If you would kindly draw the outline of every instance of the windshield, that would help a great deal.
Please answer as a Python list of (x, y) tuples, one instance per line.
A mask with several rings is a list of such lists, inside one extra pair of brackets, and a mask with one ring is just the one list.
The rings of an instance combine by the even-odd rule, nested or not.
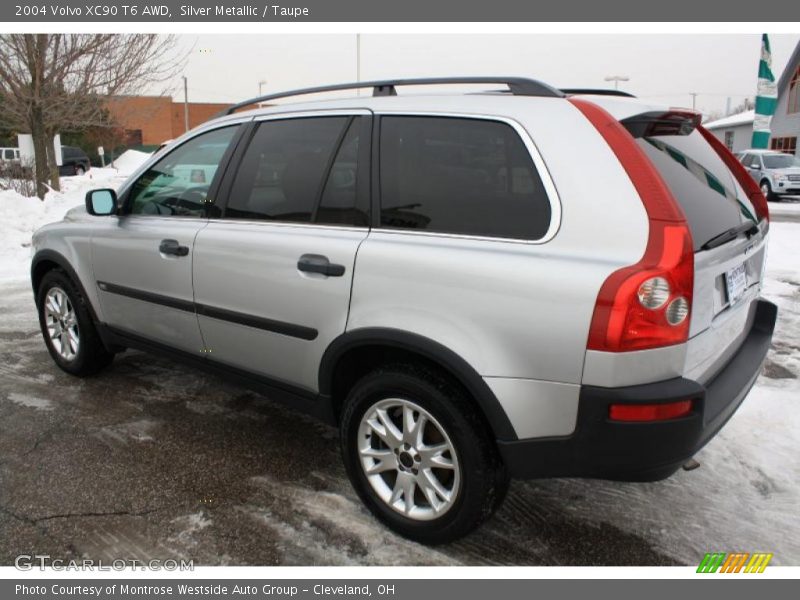
[(793, 156), (786, 154), (779, 154), (769, 155), (765, 154), (763, 157), (765, 167), (769, 169), (779, 169), (793, 167), (800, 167), (800, 160)]

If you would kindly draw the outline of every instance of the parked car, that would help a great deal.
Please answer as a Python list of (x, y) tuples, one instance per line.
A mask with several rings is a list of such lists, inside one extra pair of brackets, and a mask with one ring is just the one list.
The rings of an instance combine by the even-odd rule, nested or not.
[(13, 178), (22, 174), (21, 170), (19, 154), (19, 148), (0, 148), (0, 177), (9, 177)]
[(750, 174), (757, 183), (768, 200), (776, 201), (787, 195), (800, 195), (800, 159), (794, 156), (776, 151), (764, 150), (748, 150), (743, 153), (740, 159)]
[(79, 175), (85, 174), (91, 167), (91, 163), (89, 158), (85, 152), (80, 148), (72, 146), (66, 146), (62, 145), (62, 164), (59, 169), (60, 175), (64, 176)]
[[(77, 377), (96, 373), (127, 347), (148, 350), (226, 375), (339, 427), (342, 459), (356, 492), (379, 519), (406, 537), (430, 544), (453, 540), (479, 526), (502, 501), (510, 478), (575, 476), (641, 481), (668, 478), (713, 437), (741, 404), (762, 368), (775, 325), (777, 307), (760, 297), (769, 227), (767, 202), (743, 167), (700, 123), (700, 115), (609, 92), (559, 90), (529, 79), (470, 78), (372, 82), (296, 91), (246, 101), (185, 135), (144, 164), (121, 188), (90, 191), (84, 208), (35, 232), (31, 275), (44, 341), (56, 365)], [(395, 95), (398, 86), (455, 83), (507, 83), (510, 93)], [(310, 93), (370, 86), (374, 95), (236, 111), (246, 105)]]
[(14, 163), (19, 164), (20, 160), (20, 152), (18, 148), (6, 147), (0, 147), (0, 163)]

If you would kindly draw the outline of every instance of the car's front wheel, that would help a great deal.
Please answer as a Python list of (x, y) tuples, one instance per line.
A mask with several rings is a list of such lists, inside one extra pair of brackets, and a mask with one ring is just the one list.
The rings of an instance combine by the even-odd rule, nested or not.
[(113, 359), (113, 354), (107, 351), (98, 334), (87, 305), (78, 288), (62, 270), (52, 270), (43, 277), (38, 289), (37, 298), (40, 326), (48, 350), (55, 363), (63, 370), (71, 374), (81, 376), (93, 374), (108, 365)]
[(775, 194), (773, 192), (770, 184), (768, 180), (763, 180), (760, 185), (761, 191), (762, 193), (768, 201), (776, 201), (780, 198)]
[(463, 391), (446, 377), (433, 370), (413, 364), (402, 364), (377, 370), (361, 379), (348, 394), (342, 415), (341, 442), (345, 465), (352, 483), (364, 503), (380, 520), (403, 536), (428, 544), (444, 543), (465, 535), (489, 518), (504, 496), (509, 482), (490, 435)]

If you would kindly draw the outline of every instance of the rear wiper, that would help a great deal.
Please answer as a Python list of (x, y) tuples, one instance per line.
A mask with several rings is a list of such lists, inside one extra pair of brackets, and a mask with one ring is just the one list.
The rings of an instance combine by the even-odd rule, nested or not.
[(757, 224), (753, 222), (749, 222), (731, 228), (713, 237), (700, 247), (701, 250), (709, 250), (720, 246), (736, 238), (741, 234), (745, 234), (749, 238), (759, 232)]

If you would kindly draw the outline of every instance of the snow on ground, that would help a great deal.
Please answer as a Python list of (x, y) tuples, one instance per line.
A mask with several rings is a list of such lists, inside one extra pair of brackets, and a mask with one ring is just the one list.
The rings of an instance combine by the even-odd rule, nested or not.
[(770, 215), (800, 215), (800, 196), (786, 197), (780, 202), (771, 202), (769, 205), (769, 209)]
[(43, 225), (61, 220), (69, 209), (84, 204), (86, 192), (91, 189), (106, 187), (117, 188), (137, 168), (150, 156), (146, 153), (130, 150), (122, 154), (114, 163), (114, 167), (100, 168), (92, 168), (86, 175), (61, 178), (61, 192), (50, 191), (42, 202), (37, 197), (27, 198), (13, 191), (0, 189), (0, 220), (2, 235), (0, 243), (0, 281), (27, 277), (30, 258), (30, 246), (32, 233)]

